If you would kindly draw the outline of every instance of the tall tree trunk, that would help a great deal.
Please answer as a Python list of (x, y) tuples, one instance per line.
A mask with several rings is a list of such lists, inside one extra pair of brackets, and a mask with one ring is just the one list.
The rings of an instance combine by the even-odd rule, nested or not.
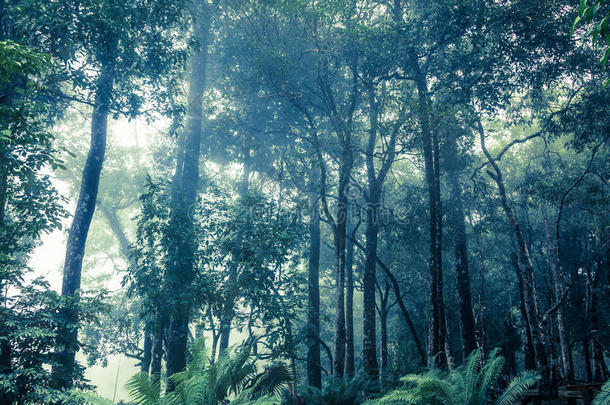
[(353, 223), (351, 204), (347, 208), (347, 224), (346, 228), (349, 236), (346, 240), (346, 295), (345, 299), (346, 305), (346, 353), (345, 372), (348, 377), (353, 377), (355, 369), (354, 356), (354, 338), (353, 303), (354, 287), (353, 270), (354, 248), (353, 240), (356, 235), (356, 227)]
[(119, 243), (120, 249), (123, 256), (129, 263), (133, 267), (135, 267), (135, 263), (133, 261), (131, 257), (130, 248), (130, 244), (128, 240), (122, 225), (117, 214), (117, 209), (113, 207), (109, 207), (105, 204), (99, 201), (98, 206), (104, 215), (109, 224), (112, 231), (117, 239)]
[(370, 108), (369, 117), (370, 127), (365, 159), (367, 168), (368, 188), (366, 199), (365, 257), (363, 281), (363, 359), (364, 370), (371, 384), (373, 393), (378, 390), (378, 385), (379, 370), (377, 360), (376, 333), (376, 304), (375, 300), (376, 288), (376, 275), (379, 207), (381, 190), (375, 169), (373, 157), (376, 145), (379, 107), (373, 89), (369, 89), (369, 100)]
[(366, 209), (367, 219), (365, 233), (366, 240), (365, 247), (365, 258), (363, 282), (363, 346), (364, 370), (373, 385), (373, 388), (379, 388), (374, 386), (378, 381), (379, 371), (377, 361), (376, 332), (375, 299), (376, 267), (378, 232), (378, 217), (379, 193), (376, 193), (376, 197), (370, 194)]
[[(398, 281), (387, 266), (377, 257), (377, 264), (383, 269), (386, 276), (390, 281), (393, 291), (402, 314), (405, 321), (406, 322), (415, 344), (420, 358), (420, 365), (425, 366), (427, 362), (426, 352), (423, 344), (417, 333), (417, 330), (406, 307), (402, 298)], [(353, 240), (355, 246), (363, 252), (366, 252), (366, 248), (356, 240)]]
[(389, 358), (388, 345), (387, 324), (387, 320), (390, 307), (388, 304), (390, 286), (386, 279), (383, 290), (378, 283), (378, 289), (380, 297), (379, 304), (380, 332), (380, 352), (381, 384), (382, 390), (387, 384), (389, 369)]
[[(196, 201), (199, 179), (199, 163), (203, 116), (202, 107), (202, 99), (205, 88), (207, 52), (209, 29), (209, 18), (202, 4), (194, 13), (195, 20), (193, 26), (194, 33), (199, 42), (200, 48), (191, 58), (190, 86), (187, 102), (187, 120), (182, 136), (183, 155), (179, 156), (172, 186), (172, 194), (169, 227), (170, 252), (167, 259), (167, 272), (165, 282), (165, 291), (169, 306), (169, 320), (166, 333), (167, 345), (167, 375), (170, 376), (180, 371), (185, 367), (187, 346), (189, 332), (188, 328), (192, 299), (191, 286), (194, 275), (194, 242), (192, 213)], [(174, 387), (168, 379), (167, 390), (172, 391)]]
[[(543, 204), (542, 210), (544, 218), (546, 240), (547, 244), (547, 253), (551, 271), (551, 279), (553, 298), (554, 302), (558, 304), (563, 294), (561, 278), (557, 245), (553, 240), (546, 208)], [(556, 311), (556, 316), (561, 354), (561, 366), (565, 380), (569, 383), (574, 383), (574, 369), (572, 355), (569, 344), (564, 315), (563, 305), (559, 305)]]
[[(307, 372), (308, 384), (321, 389), (321, 379), (320, 332), (320, 302), (319, 279), (320, 243), (320, 230), (319, 199), (316, 186), (316, 191), (310, 191), (310, 208), (311, 206), (309, 229), (310, 239), (309, 254), (308, 277), (308, 307), (307, 330), (308, 337), (307, 366)], [(317, 184), (313, 180), (312, 185)]]
[(143, 358), (140, 365), (142, 372), (148, 373), (150, 369), (150, 365), (152, 360), (152, 353), (153, 339), (152, 332), (148, 325), (145, 330), (144, 339), (143, 354)]
[[(242, 254), (240, 251), (232, 253), (232, 258), (229, 270), (227, 294), (224, 301), (220, 324), (219, 354), (228, 349), (230, 339), (231, 327), (235, 314), (235, 305), (239, 295), (240, 288), (238, 279), (239, 273), (239, 263), (243, 261)], [(242, 176), (239, 188), (239, 201), (244, 201), (249, 191), (249, 181), (251, 172), (250, 165), (250, 146), (247, 141), (244, 145), (244, 159)], [(243, 239), (240, 231), (235, 238), (239, 241)]]
[(599, 313), (597, 291), (599, 283), (602, 263), (600, 259), (597, 263), (595, 274), (591, 275), (589, 270), (588, 279), (591, 280), (589, 289), (590, 293), (590, 333), (592, 345), (593, 375), (594, 382), (604, 382), (608, 379), (609, 374), (604, 355), (604, 351), (599, 340)]
[(353, 158), (350, 143), (346, 143), (343, 147), (341, 162), (339, 170), (338, 203), (336, 218), (335, 245), (336, 267), (336, 308), (334, 369), (336, 374), (340, 377), (344, 375), (346, 344), (345, 313), (345, 263), (346, 231), (347, 197), (347, 190), (353, 163)]
[(518, 267), (521, 271), (521, 275), (523, 282), (523, 299), (525, 303), (526, 318), (529, 322), (537, 366), (537, 370), (540, 372), (542, 379), (540, 390), (543, 396), (549, 396), (551, 392), (550, 380), (551, 374), (550, 365), (544, 344), (544, 340), (540, 326), (538, 322), (533, 277), (533, 267), (531, 260), (521, 228), (511, 207), (508, 202), (504, 183), (502, 173), (496, 161), (487, 150), (485, 143), (485, 135), (483, 127), (479, 119), (477, 124), (480, 137), (481, 148), (494, 172), (488, 171), (489, 175), (496, 183), (500, 197), (502, 207), (513, 230), (516, 243), (517, 243), (518, 263)]
[(523, 334), (522, 332), (523, 341), (525, 370), (536, 370), (536, 365), (535, 352), (532, 334), (532, 328), (530, 324), (530, 318), (527, 313), (524, 288), (524, 283), (521, 268), (519, 265), (516, 254), (512, 254), (511, 260), (513, 260), (517, 277), (520, 302), (520, 311), (523, 324)]
[(403, 122), (399, 122), (394, 126), (382, 164), (378, 172), (376, 171), (374, 157), (376, 148), (378, 131), (378, 121), (380, 107), (374, 89), (371, 85), (368, 90), (370, 111), (369, 116), (369, 122), (370, 126), (365, 158), (368, 184), (368, 190), (365, 196), (366, 200), (365, 258), (363, 282), (363, 346), (364, 370), (370, 381), (372, 390), (378, 389), (379, 370), (377, 360), (376, 335), (376, 319), (375, 296), (378, 234), (380, 217), (381, 194), (384, 182), (394, 160), (396, 137)]
[(163, 332), (159, 329), (157, 329), (154, 334), (152, 338), (151, 356), (150, 371), (150, 375), (158, 377), (161, 375), (162, 364), (163, 352)]
[(447, 210), (453, 230), (454, 238), (454, 250), (456, 266), (456, 289), (458, 301), (458, 314), (460, 325), (463, 359), (466, 359), (471, 352), (476, 349), (476, 342), (475, 325), (472, 302), (468, 258), (468, 246), (465, 225), (465, 217), (462, 202), (462, 194), (459, 177), (460, 171), (458, 159), (456, 135), (449, 134), (447, 141), (448, 154), (447, 157), (447, 172), (451, 198), (453, 205), (452, 209)]
[[(83, 172), (76, 209), (68, 235), (67, 246), (64, 265), (61, 295), (74, 300), (78, 299), (74, 294), (80, 289), (81, 281), (82, 264), (88, 232), (95, 209), (101, 172), (105, 155), (107, 132), (107, 121), (112, 94), (114, 77), (114, 68), (112, 60), (102, 61), (102, 66), (96, 85), (95, 104), (92, 115), (90, 147)], [(57, 355), (57, 362), (52, 371), (52, 386), (59, 389), (71, 387), (77, 368), (75, 357), (78, 347), (77, 339), (78, 335), (76, 303), (72, 301), (62, 312), (62, 316), (69, 325), (59, 330), (56, 349)]]
[(445, 322), (442, 281), (442, 224), (438, 162), (438, 140), (431, 128), (429, 97), (426, 80), (415, 59), (414, 64), (416, 75), (415, 79), (418, 95), (419, 107), (418, 111), (425, 170), (425, 175), (428, 192), (430, 217), (429, 231), (430, 239), (430, 252), (429, 267), (431, 280), (430, 291), (430, 299), (432, 310), (432, 316), (430, 350), (436, 367), (446, 368), (447, 362), (445, 350)]

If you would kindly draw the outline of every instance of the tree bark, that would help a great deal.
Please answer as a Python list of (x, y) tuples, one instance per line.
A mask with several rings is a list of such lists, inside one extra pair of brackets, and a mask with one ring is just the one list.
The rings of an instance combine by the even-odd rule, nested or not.
[[(546, 207), (543, 205), (542, 210), (544, 218), (545, 232), (547, 247), (547, 253), (551, 271), (551, 280), (554, 303), (558, 303), (563, 295), (558, 253), (557, 244), (553, 242), (552, 234), (550, 228)], [(565, 324), (563, 305), (559, 305), (556, 311), (556, 316), (561, 354), (561, 366), (566, 383), (574, 383), (574, 368), (571, 350), (570, 351), (567, 330)]]
[[(392, 286), (398, 304), (412, 336), (420, 357), (421, 365), (426, 365), (427, 361), (426, 352), (423, 344), (417, 333), (417, 331), (402, 298), (398, 281), (387, 266), (377, 256), (376, 260), (378, 264), (384, 271)], [(353, 240), (354, 245), (364, 252), (366, 251), (365, 247), (357, 241)]]
[[(105, 155), (107, 134), (107, 122), (113, 88), (114, 72), (113, 60), (104, 60), (102, 64), (101, 71), (96, 83), (95, 104), (92, 115), (90, 147), (83, 172), (76, 209), (68, 235), (61, 294), (65, 297), (76, 300), (76, 294), (81, 285), (82, 264), (88, 232), (95, 209), (101, 172)], [(72, 387), (73, 381), (77, 368), (75, 357), (78, 347), (78, 332), (76, 304), (73, 300), (69, 305), (62, 310), (62, 316), (68, 324), (58, 332), (56, 351), (57, 355), (57, 363), (52, 371), (52, 387), (59, 389)]]
[(130, 244), (125, 233), (118, 216), (116, 208), (112, 207), (109, 207), (102, 202), (98, 202), (98, 206), (106, 218), (111, 229), (118, 241), (122, 254), (132, 267), (135, 267), (136, 264), (132, 261), (130, 250)]
[(334, 369), (337, 376), (342, 377), (344, 373), (346, 346), (345, 311), (345, 272), (346, 222), (345, 220), (347, 212), (347, 190), (353, 162), (352, 152), (349, 143), (343, 146), (343, 150), (339, 172), (338, 203), (336, 218), (336, 228), (334, 241), (335, 245), (336, 267), (335, 278), (336, 276), (336, 308)]
[(460, 325), (463, 359), (466, 359), (470, 353), (476, 349), (476, 340), (475, 325), (472, 302), (469, 267), (468, 260), (468, 244), (465, 226), (465, 217), (462, 202), (462, 194), (459, 177), (460, 169), (458, 161), (456, 135), (449, 134), (447, 141), (448, 155), (446, 160), (447, 162), (447, 172), (451, 198), (453, 205), (452, 209), (447, 210), (452, 225), (454, 236), (454, 250), (456, 265), (456, 289), (458, 301), (458, 314)]
[[(235, 314), (235, 305), (239, 295), (239, 283), (238, 279), (239, 273), (239, 263), (243, 261), (242, 254), (239, 250), (232, 254), (232, 258), (229, 271), (228, 281), (227, 296), (225, 297), (220, 324), (219, 354), (228, 349), (230, 339), (231, 327)], [(239, 198), (241, 202), (247, 195), (249, 191), (249, 181), (251, 172), (250, 167), (250, 146), (248, 142), (244, 143), (244, 156), (243, 169), (241, 181), (239, 188)], [(241, 242), (243, 238), (240, 231), (235, 238)]]
[(533, 267), (531, 260), (521, 228), (508, 201), (504, 183), (502, 173), (496, 161), (487, 150), (485, 143), (485, 135), (483, 127), (479, 119), (477, 123), (480, 139), (481, 147), (494, 172), (488, 171), (489, 175), (496, 183), (500, 197), (502, 207), (512, 228), (517, 245), (518, 261), (518, 268), (520, 269), (523, 282), (523, 298), (525, 305), (526, 317), (529, 323), (535, 354), (537, 369), (540, 373), (542, 378), (541, 382), (540, 391), (543, 396), (549, 396), (551, 392), (550, 380), (551, 372), (541, 329), (537, 317), (537, 312), (535, 300), (535, 293), (533, 283)]
[(346, 353), (345, 372), (348, 377), (353, 377), (355, 372), (354, 351), (354, 332), (353, 309), (354, 282), (353, 273), (354, 245), (352, 241), (356, 235), (357, 227), (353, 223), (352, 206), (350, 203), (347, 210), (347, 224), (346, 229), (350, 236), (346, 240), (346, 295), (345, 299), (346, 307)]
[(143, 358), (140, 366), (142, 372), (148, 373), (150, 369), (151, 359), (152, 361), (152, 349), (153, 341), (152, 332), (148, 326), (145, 331), (144, 339), (143, 354)]
[(363, 346), (364, 370), (370, 380), (372, 389), (378, 388), (379, 367), (377, 361), (375, 293), (377, 257), (378, 232), (379, 228), (381, 205), (381, 194), (384, 183), (395, 157), (395, 147), (397, 135), (402, 122), (398, 122), (394, 127), (389, 141), (387, 150), (384, 154), (384, 159), (378, 173), (376, 170), (374, 158), (379, 128), (378, 121), (380, 107), (373, 86), (368, 89), (370, 111), (369, 112), (369, 133), (365, 157), (368, 183), (368, 190), (366, 194), (366, 202), (365, 257), (363, 283)]
[(390, 307), (388, 304), (390, 286), (386, 279), (383, 290), (377, 283), (380, 298), (379, 303), (380, 330), (380, 351), (381, 385), (382, 389), (386, 386), (389, 372), (389, 360), (387, 326), (387, 320)]
[(320, 302), (319, 279), (320, 243), (320, 224), (318, 190), (310, 192), (310, 208), (311, 206), (309, 229), (310, 239), (309, 254), (308, 277), (308, 308), (307, 329), (308, 333), (307, 372), (308, 384), (321, 389), (321, 380), (320, 331)]
[(429, 200), (430, 222), (429, 226), (430, 244), (430, 251), (429, 268), (431, 280), (430, 289), (430, 299), (432, 310), (430, 349), (430, 355), (434, 360), (435, 366), (439, 368), (447, 368), (447, 354), (445, 350), (446, 331), (443, 296), (442, 263), (442, 220), (440, 196), (440, 181), (438, 155), (438, 139), (431, 127), (429, 98), (426, 80), (415, 59), (414, 63), (415, 73), (415, 81), (417, 89), (419, 105), (419, 120), (426, 181)]
[[(167, 271), (165, 283), (165, 291), (169, 306), (169, 320), (166, 333), (167, 345), (167, 375), (170, 376), (184, 369), (186, 362), (186, 354), (189, 331), (188, 326), (192, 301), (191, 286), (194, 275), (194, 251), (195, 253), (192, 216), (196, 202), (199, 178), (199, 163), (203, 116), (202, 99), (205, 88), (207, 53), (209, 29), (209, 19), (203, 6), (194, 11), (195, 20), (193, 24), (194, 34), (199, 41), (200, 48), (191, 58), (190, 86), (187, 102), (187, 120), (182, 134), (183, 156), (178, 158), (172, 186), (170, 221), (169, 228), (170, 252), (167, 259)], [(168, 380), (167, 391), (174, 390), (173, 384)]]

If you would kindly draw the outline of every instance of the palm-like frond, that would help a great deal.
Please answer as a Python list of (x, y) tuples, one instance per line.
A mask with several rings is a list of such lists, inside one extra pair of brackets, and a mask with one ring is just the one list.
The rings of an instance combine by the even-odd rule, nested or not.
[(249, 362), (251, 351), (251, 344), (247, 341), (232, 354), (228, 351), (223, 353), (218, 360), (216, 380), (214, 390), (218, 398), (224, 398), (230, 393), (238, 393), (243, 387), (248, 378), (252, 375), (256, 373), (256, 369), (253, 363)]
[(465, 403), (471, 403), (473, 397), (475, 393), (475, 389), (477, 382), (479, 373), (481, 369), (482, 365), (482, 350), (479, 348), (474, 351), (469, 355), (466, 363), (465, 372), (465, 376), (464, 381), (466, 385)]
[(159, 379), (156, 377), (150, 378), (146, 372), (140, 372), (131, 377), (126, 384), (126, 388), (132, 401), (139, 405), (159, 405), (161, 401), (161, 387)]
[(268, 367), (261, 373), (255, 376), (248, 385), (249, 394), (252, 399), (275, 394), (276, 395), (280, 395), (285, 383), (291, 380), (290, 374), (285, 364), (277, 363), (270, 367)]
[(404, 394), (411, 398), (411, 403), (418, 404), (443, 404), (450, 405), (455, 403), (454, 399), (455, 395), (454, 388), (450, 382), (436, 370), (421, 375), (410, 375), (403, 378), (402, 380), (412, 387), (406, 389)]
[[(504, 365), (504, 358), (499, 355), (499, 350), (493, 350), (483, 364), (482, 351), (480, 349), (473, 352), (468, 359), (465, 366), (444, 374), (436, 369), (424, 374), (407, 375), (400, 379), (406, 385), (398, 390), (391, 391), (378, 401), (382, 403), (395, 403), (419, 405), (431, 405), (435, 404), (444, 405), (456, 404), (463, 405), (486, 405), (491, 403), (491, 391), (496, 385)], [(524, 394), (526, 390), (537, 382), (540, 378), (535, 372), (525, 372), (514, 378), (499, 399), (492, 403), (498, 405), (511, 405)]]
[(499, 352), (494, 350), (490, 354), (486, 363), (483, 367), (480, 373), (480, 377), (477, 385), (476, 394), (472, 401), (473, 404), (486, 405), (488, 402), (490, 390), (496, 383), (501, 374), (501, 372), (504, 366), (504, 357), (499, 356)]
[(496, 405), (512, 405), (520, 398), (521, 398), (528, 389), (537, 383), (540, 378), (538, 374), (532, 371), (525, 371), (513, 378), (500, 397), (496, 401)]
[(610, 405), (610, 380), (608, 380), (602, 387), (600, 392), (595, 398), (593, 402), (593, 405)]
[(279, 403), (277, 399), (272, 398), (270, 394), (279, 393), (282, 385), (289, 377), (288, 372), (283, 365), (275, 365), (262, 373), (258, 374), (254, 362), (251, 358), (252, 341), (247, 341), (233, 352), (229, 351), (224, 352), (214, 364), (210, 364), (204, 341), (200, 338), (190, 347), (186, 369), (170, 377), (175, 387), (175, 391), (162, 396), (161, 387), (157, 377), (150, 378), (146, 373), (138, 373), (131, 378), (126, 386), (134, 403), (138, 405), (185, 405), (189, 404), (206, 405), (216, 405), (222, 401), (226, 400), (229, 395), (234, 394), (244, 403), (248, 401), (260, 399), (260, 404)]

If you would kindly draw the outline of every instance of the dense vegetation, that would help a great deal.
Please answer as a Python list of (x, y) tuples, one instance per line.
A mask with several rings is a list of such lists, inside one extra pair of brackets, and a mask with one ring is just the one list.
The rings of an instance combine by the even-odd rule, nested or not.
[[(123, 382), (133, 404), (250, 404), (299, 403), (511, 404), (527, 396), (537, 402), (560, 403), (568, 391), (581, 390), (585, 402), (598, 390), (597, 404), (609, 404), (610, 310), (610, 77), (610, 2), (603, 0), (65, 0), (0, 0), (0, 404), (109, 404), (85, 376), (86, 368), (118, 356), (136, 360), (141, 372)], [(56, 291), (38, 264), (59, 254), (47, 247), (63, 238), (66, 233), (61, 285)]]

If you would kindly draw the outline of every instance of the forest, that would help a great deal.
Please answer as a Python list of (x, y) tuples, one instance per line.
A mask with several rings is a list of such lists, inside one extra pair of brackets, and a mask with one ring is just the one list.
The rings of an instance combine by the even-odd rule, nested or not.
[(447, 405), (610, 404), (610, 0), (0, 0), (0, 405), (50, 404), (54, 405), (381, 404)]

